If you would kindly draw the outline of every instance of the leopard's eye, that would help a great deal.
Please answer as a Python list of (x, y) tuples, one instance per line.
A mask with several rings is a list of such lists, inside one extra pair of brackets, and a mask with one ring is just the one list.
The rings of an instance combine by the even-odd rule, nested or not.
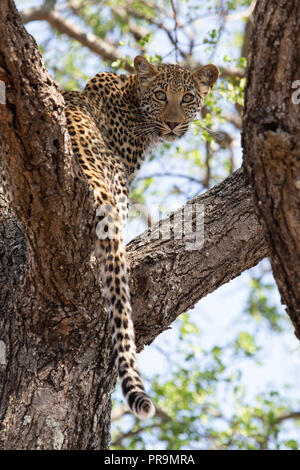
[(160, 101), (165, 101), (166, 99), (166, 95), (163, 91), (159, 90), (155, 92), (155, 97)]
[(192, 93), (187, 93), (183, 96), (182, 101), (184, 103), (189, 103), (193, 101), (195, 97), (194, 96)]

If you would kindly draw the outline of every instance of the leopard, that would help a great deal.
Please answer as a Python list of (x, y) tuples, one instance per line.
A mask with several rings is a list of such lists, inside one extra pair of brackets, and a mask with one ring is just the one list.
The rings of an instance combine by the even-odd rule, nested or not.
[(62, 91), (65, 102), (65, 111), (67, 126), (75, 157), (87, 179), (95, 204), (93, 231), (93, 240), (94, 252), (100, 267), (99, 279), (108, 315), (112, 341), (112, 352), (117, 369), (123, 394), (130, 410), (134, 416), (144, 419), (152, 417), (155, 413), (155, 406), (146, 392), (137, 365), (135, 336), (129, 286), (129, 269), (126, 257), (126, 247), (124, 239), (124, 228), (128, 217), (129, 193), (133, 181), (145, 158), (162, 142), (172, 142), (182, 137), (203, 106), (204, 100), (218, 78), (219, 72), (217, 67), (212, 64), (192, 68), (188, 66), (166, 63), (151, 63), (143, 55), (137, 55), (133, 62), (133, 74), (117, 74), (113, 72), (100, 72), (88, 81), (83, 91)]

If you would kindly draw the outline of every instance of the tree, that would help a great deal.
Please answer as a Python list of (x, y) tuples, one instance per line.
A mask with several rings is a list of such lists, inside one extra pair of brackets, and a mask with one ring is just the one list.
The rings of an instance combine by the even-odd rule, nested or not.
[[(109, 442), (111, 393), (115, 386), (116, 374), (110, 355), (111, 349), (109, 332), (91, 252), (89, 229), (93, 208), (91, 195), (73, 157), (65, 125), (62, 98), (53, 80), (46, 71), (34, 40), (26, 32), (11, 0), (4, 0), (0, 12), (0, 78), (6, 83), (6, 103), (0, 107), (2, 173), (6, 178), (1, 206), (1, 247), (0, 302), (2, 341), (6, 348), (6, 360), (1, 371), (1, 436), (3, 448), (42, 449), (106, 449)], [(257, 263), (267, 255), (268, 249), (254, 212), (250, 188), (241, 169), (205, 193), (193, 199), (192, 204), (205, 204), (206, 234), (204, 245), (200, 250), (185, 251), (186, 240), (150, 240), (142, 236), (130, 243), (127, 249), (131, 267), (131, 287), (138, 349), (149, 343), (179, 315), (203, 296)], [(23, 12), (23, 20), (45, 19), (58, 30), (78, 40), (108, 61), (119, 61), (119, 65), (130, 71), (130, 61), (125, 61), (117, 46), (101, 37), (101, 25), (95, 25), (97, 36), (89, 35), (61, 17), (53, 1), (46, 1), (43, 6)], [(127, 24), (131, 35), (139, 42), (146, 36), (140, 24), (128, 20), (140, 14), (129, 1), (126, 9), (121, 2), (112, 7), (113, 14)], [(69, 6), (85, 20), (89, 20), (89, 11), (84, 4), (68, 2)], [(244, 73), (242, 68), (228, 68), (221, 71), (225, 76), (240, 80)], [(176, 50), (185, 60), (189, 58), (169, 29), (165, 29)], [(203, 182), (209, 185), (211, 143), (207, 139), (207, 171)], [(159, 21), (144, 9), (144, 14), (153, 25)], [(161, 220), (153, 231), (162, 230), (167, 222)], [(186, 29), (175, 17), (177, 29)], [(233, 119), (240, 126), (239, 116)], [(143, 41), (138, 45), (143, 53)], [(176, 218), (176, 214), (171, 216), (171, 224)], [(194, 47), (190, 36), (190, 50)], [(10, 199), (5, 188), (9, 188)]]
[[(300, 151), (298, 106), (293, 98), (293, 84), (297, 84), (300, 60), (298, 47), (299, 39), (300, 5), (296, 2), (279, 1), (276, 5), (264, 0), (257, 9), (249, 59), (243, 135), (245, 166), (249, 180), (253, 188), (254, 202), (269, 250), (273, 273), (282, 297), (282, 303), (287, 306), (287, 312), (294, 324), (296, 335), (300, 340), (300, 254), (299, 237), (300, 229), (299, 182), (300, 166), (299, 155)], [(271, 48), (272, 37), (276, 39)]]

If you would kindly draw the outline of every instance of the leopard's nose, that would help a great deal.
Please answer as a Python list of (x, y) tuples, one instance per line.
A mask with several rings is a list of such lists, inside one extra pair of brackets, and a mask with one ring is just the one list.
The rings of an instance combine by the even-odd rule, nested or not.
[(178, 122), (172, 122), (166, 121), (166, 123), (170, 128), (172, 130), (180, 123)]

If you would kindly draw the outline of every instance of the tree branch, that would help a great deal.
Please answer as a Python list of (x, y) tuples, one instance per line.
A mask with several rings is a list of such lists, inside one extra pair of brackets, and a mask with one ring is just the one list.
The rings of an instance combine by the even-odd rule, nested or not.
[(131, 264), (131, 287), (135, 324), (140, 334), (139, 344), (149, 343), (161, 332), (169, 327), (179, 314), (193, 307), (198, 300), (256, 264), (267, 255), (266, 246), (262, 238), (261, 230), (254, 213), (251, 200), (251, 189), (246, 185), (243, 170), (238, 170), (235, 174), (205, 193), (196, 197), (185, 206), (154, 226), (151, 236), (156, 237), (159, 232), (168, 231), (168, 222), (170, 221), (172, 234), (174, 227), (188, 205), (203, 206), (205, 214), (204, 241), (203, 246), (191, 251), (186, 249), (186, 243), (191, 234), (185, 239), (174, 240), (174, 238), (150, 240), (144, 233), (128, 245), (128, 253)]
[(300, 340), (300, 198), (299, 194), (300, 180), (300, 137), (299, 105), (293, 98), (293, 83), (299, 79), (300, 55), (300, 4), (295, 0), (280, 0), (275, 4), (270, 0), (258, 1), (255, 11), (255, 18), (250, 48), (243, 129), (244, 164), (253, 189), (254, 204), (270, 251), (270, 257), (273, 273), (283, 302), (287, 307), (287, 311), (294, 325), (296, 335)]
[[(45, 20), (55, 29), (60, 33), (65, 34), (81, 43), (84, 46), (88, 48), (93, 52), (101, 56), (105, 60), (112, 62), (118, 60), (122, 60), (124, 63), (124, 57), (113, 44), (111, 44), (107, 41), (105, 41), (91, 33), (87, 33), (75, 24), (61, 16), (58, 11), (49, 9), (44, 6), (27, 9), (23, 11), (21, 14), (22, 19), (25, 24), (31, 21)], [(125, 61), (123, 68), (131, 73), (134, 69)]]
[[(89, 239), (87, 225), (92, 212), (92, 202), (86, 181), (74, 158), (65, 124), (64, 101), (53, 80), (46, 71), (36, 45), (24, 29), (17, 15), (6, 10), (11, 2), (5, 2), (1, 10), (0, 41), (0, 66), (6, 70), (9, 81), (6, 87), (6, 105), (0, 105), (1, 148), (3, 161), (6, 169), (11, 196), (11, 205), (22, 224), (28, 245), (28, 261), (36, 284), (49, 298), (56, 299), (57, 295), (66, 296), (78, 295), (67, 287), (70, 279), (78, 279), (78, 275), (86, 264), (87, 255), (92, 246), (82, 240)], [(68, 234), (69, 245), (67, 252), (65, 244), (65, 234)]]
[(291, 419), (300, 419), (300, 411), (294, 411), (296, 412), (291, 412), (287, 414), (280, 416), (275, 419), (275, 423), (277, 424), (281, 424), (283, 421)]
[[(122, 61), (122, 68), (132, 73), (134, 69), (124, 60), (124, 56), (118, 51), (117, 46), (105, 41), (91, 33), (87, 33), (69, 20), (62, 17), (58, 11), (45, 4), (39, 7), (28, 8), (20, 13), (24, 24), (33, 21), (39, 21), (43, 20), (48, 22), (51, 26), (59, 32), (65, 34), (79, 42), (90, 50), (100, 56), (105, 60), (112, 62), (118, 60)], [(112, 11), (124, 20), (126, 13), (145, 20), (162, 30), (166, 33), (171, 43), (181, 55), (185, 61), (194, 66), (201, 66), (192, 61), (190, 54), (185, 53), (173, 36), (173, 31), (165, 26), (162, 21), (158, 21), (128, 6), (125, 8), (118, 6), (111, 6)], [(244, 70), (237, 67), (221, 67), (220, 77), (225, 78), (229, 77), (240, 78), (245, 76)], [(144, 28), (136, 26), (133, 22), (129, 22), (129, 27), (130, 31), (137, 40), (141, 39), (147, 33)], [(179, 22), (178, 24), (179, 29), (183, 27)], [(190, 41), (193, 41), (193, 38), (189, 37)], [(187, 30), (184, 34), (188, 35)]]

